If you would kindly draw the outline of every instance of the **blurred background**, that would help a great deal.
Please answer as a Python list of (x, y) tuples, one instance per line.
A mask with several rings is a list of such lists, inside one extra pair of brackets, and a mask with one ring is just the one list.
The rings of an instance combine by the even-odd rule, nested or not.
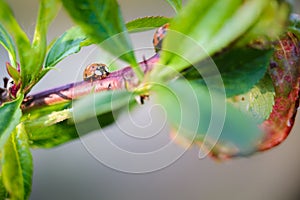
[[(100, 148), (102, 144), (98, 137), (100, 131), (96, 131), (83, 138), (52, 149), (43, 149), (33, 150), (34, 164), (34, 173), (31, 200), (70, 200), (80, 200), (84, 199), (95, 200), (103, 199), (124, 200), (141, 200), (166, 199), (179, 200), (213, 199), (276, 200), (298, 200), (300, 196), (300, 155), (300, 116), (298, 115), (294, 128), (285, 142), (272, 150), (246, 158), (240, 158), (221, 163), (216, 162), (209, 158), (198, 160), (198, 148), (192, 148), (187, 151), (175, 162), (165, 168), (149, 173), (136, 174), (120, 172), (102, 164), (86, 149), (87, 144), (92, 144), (94, 148)], [(162, 111), (149, 103), (131, 116), (138, 124), (129, 124), (128, 117), (124, 116), (118, 120), (118, 124), (104, 129), (105, 134), (110, 135), (110, 139), (125, 149), (138, 152), (154, 150), (160, 142), (164, 142), (168, 136), (168, 129), (165, 125), (165, 116), (159, 117)], [(85, 48), (78, 54), (71, 56), (60, 63), (57, 70), (51, 71), (32, 91), (36, 92), (69, 83), (81, 78), (82, 68), (86, 63), (102, 59), (100, 54), (93, 46)], [(138, 17), (156, 15), (171, 16), (175, 13), (164, 0), (141, 1), (137, 0), (119, 0), (124, 18), (128, 21)], [(38, 0), (19, 1), (15, 0), (9, 1), (19, 22), (29, 35), (33, 35), (38, 6)], [(141, 61), (144, 54), (147, 58), (153, 54), (152, 45), (153, 30), (142, 34), (133, 34), (132, 39), (136, 49), (140, 49), (136, 55)], [(62, 33), (73, 24), (65, 12), (61, 11), (49, 30), (49, 41)], [(135, 132), (146, 136), (153, 131), (158, 132), (158, 140), (150, 142), (138, 140), (123, 135), (124, 128), (128, 133)], [(6, 75), (4, 64), (8, 59), (3, 49), (0, 48), (1, 77)], [(114, 158), (119, 162), (132, 162), (123, 158)], [(295, 1), (296, 5), (294, 10), (300, 13), (299, 2)]]

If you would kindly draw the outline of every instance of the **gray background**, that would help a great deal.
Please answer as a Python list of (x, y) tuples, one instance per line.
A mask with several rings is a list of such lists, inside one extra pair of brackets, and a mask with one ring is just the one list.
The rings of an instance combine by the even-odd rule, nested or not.
[[(267, 152), (255, 155), (249, 158), (241, 158), (228, 161), (224, 163), (217, 163), (209, 158), (198, 160), (198, 150), (194, 148), (190, 149), (179, 159), (168, 167), (152, 173), (135, 175), (119, 172), (103, 165), (90, 155), (79, 139), (59, 147), (47, 150), (33, 150), (34, 164), (34, 173), (31, 200), (70, 199), (99, 199), (130, 200), (141, 199), (145, 200), (160, 199), (171, 199), (175, 200), (186, 199), (250, 199), (263, 200), (300, 199), (300, 177), (299, 173), (300, 165), (299, 147), (300, 137), (300, 115), (296, 120), (296, 125), (287, 140), (281, 145)], [(79, 54), (69, 57), (58, 66), (58, 70), (51, 71), (32, 91), (35, 92), (74, 81), (82, 71), (82, 66), (91, 59), (90, 53), (94, 47), (83, 48)], [(171, 8), (162, 0), (143, 1), (135, 0), (119, 0), (126, 21), (139, 17), (150, 15), (163, 15), (170, 16), (174, 14)], [(18, 20), (29, 35), (33, 35), (34, 24), (37, 8), (37, 1), (32, 0), (22, 1), (12, 0), (8, 2), (13, 6), (13, 8)], [(138, 142), (131, 142), (122, 136), (118, 137), (119, 127), (115, 126), (105, 129), (108, 133), (112, 133), (115, 141), (126, 148), (137, 151), (142, 151), (146, 148), (153, 149), (152, 143), (139, 144)], [(139, 123), (150, 124), (139, 133), (146, 135), (153, 130), (153, 126), (162, 125), (153, 111), (153, 122), (149, 118), (148, 114), (149, 104), (134, 114)], [(49, 30), (49, 40), (62, 34), (72, 23), (66, 14), (62, 11)], [(138, 35), (134, 33), (132, 37), (136, 48), (151, 47), (153, 31)], [(101, 145), (100, 141), (95, 141), (97, 131), (84, 138), (83, 141), (92, 141), (97, 144)], [(152, 49), (139, 52), (137, 57), (141, 59), (143, 55), (152, 55)], [(0, 60), (3, 67), (7, 56), (1, 48)], [(167, 135), (167, 128), (163, 128), (162, 135)], [(0, 67), (1, 76), (5, 74), (4, 68)], [(120, 159), (120, 162), (126, 162), (126, 159)], [(143, 122), (144, 117), (147, 122)]]

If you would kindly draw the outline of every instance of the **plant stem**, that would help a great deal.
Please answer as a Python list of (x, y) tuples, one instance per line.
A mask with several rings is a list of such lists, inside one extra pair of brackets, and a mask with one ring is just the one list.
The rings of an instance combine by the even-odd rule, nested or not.
[[(44, 91), (39, 93), (27, 96), (22, 103), (21, 108), (23, 112), (28, 112), (31, 110), (39, 108), (44, 106), (58, 104), (66, 102), (77, 99), (93, 92), (100, 92), (110, 90), (124, 90), (126, 89), (131, 90), (135, 88), (139, 83), (139, 79), (133, 69), (129, 66), (124, 68), (117, 71), (112, 72), (105, 78), (92, 81), (83, 81), (69, 84), (55, 88)], [(139, 63), (142, 70), (146, 73), (152, 70), (153, 66), (157, 63), (159, 59), (159, 55), (157, 54), (152, 57)]]

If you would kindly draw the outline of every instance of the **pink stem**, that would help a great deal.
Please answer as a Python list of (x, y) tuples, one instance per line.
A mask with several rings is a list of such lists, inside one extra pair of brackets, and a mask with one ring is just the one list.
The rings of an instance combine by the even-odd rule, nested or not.
[[(100, 92), (110, 90), (122, 90), (137, 86), (138, 80), (131, 67), (125, 67), (125, 68), (112, 72), (105, 78), (92, 81), (83, 81), (69, 84), (59, 87), (48, 90), (35, 94), (27, 96), (24, 100), (21, 106), (22, 110), (26, 112), (27, 111), (47, 105), (53, 105), (62, 103), (67, 102), (74, 99), (77, 99), (92, 92)], [(146, 73), (152, 70), (153, 66), (157, 63), (159, 59), (159, 55), (157, 54), (152, 57), (139, 63), (142, 70)]]

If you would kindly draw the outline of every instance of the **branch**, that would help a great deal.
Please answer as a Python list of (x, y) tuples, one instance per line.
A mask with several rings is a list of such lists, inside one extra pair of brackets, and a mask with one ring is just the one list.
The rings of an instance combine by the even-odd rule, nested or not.
[[(22, 111), (25, 112), (47, 105), (51, 105), (58, 104), (70, 101), (84, 96), (92, 92), (100, 92), (110, 90), (118, 90), (131, 89), (137, 86), (139, 82), (137, 77), (130, 66), (124, 68), (117, 71), (112, 72), (105, 78), (92, 81), (83, 81), (69, 84), (48, 90), (35, 94), (27, 96), (24, 100), (21, 106)], [(139, 63), (142, 70), (146, 73), (152, 70), (154, 65), (158, 62), (159, 56), (160, 55), (156, 54), (154, 56), (144, 61)]]

